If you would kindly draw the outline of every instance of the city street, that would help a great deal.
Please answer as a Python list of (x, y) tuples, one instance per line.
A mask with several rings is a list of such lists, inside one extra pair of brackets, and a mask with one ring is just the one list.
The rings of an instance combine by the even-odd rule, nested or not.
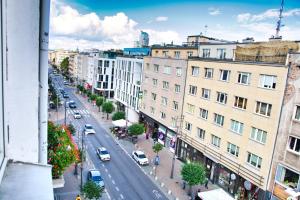
[[(77, 130), (77, 137), (80, 142), (84, 124), (91, 124), (94, 128), (97, 134), (84, 136), (84, 141), (88, 155), (96, 169), (100, 170), (104, 180), (106, 189), (106, 194), (109, 199), (128, 199), (132, 200), (139, 199), (147, 200), (160, 199), (167, 199), (163, 193), (160, 190), (149, 178), (132, 159), (114, 140), (111, 135), (107, 133), (103, 127), (101, 127), (89, 112), (74, 94), (76, 89), (69, 87), (64, 87), (62, 76), (54, 76), (53, 83), (56, 88), (64, 88), (66, 92), (70, 97), (67, 101), (71, 100), (75, 101), (77, 106), (74, 110), (67, 108), (67, 124), (72, 123)], [(105, 147), (109, 152), (111, 156), (111, 161), (105, 162), (100, 161), (96, 153), (96, 149), (101, 146)], [(76, 110), (81, 113), (83, 117), (80, 119), (74, 119), (73, 114)], [(60, 109), (59, 115), (63, 115), (64, 110)]]

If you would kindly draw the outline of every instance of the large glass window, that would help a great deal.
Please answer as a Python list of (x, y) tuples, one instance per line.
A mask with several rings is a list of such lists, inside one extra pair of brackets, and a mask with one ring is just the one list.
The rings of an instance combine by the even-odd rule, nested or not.
[(241, 134), (243, 133), (243, 130), (244, 124), (238, 121), (232, 119), (231, 122), (231, 129), (230, 127), (231, 131), (232, 131), (236, 133)]
[(296, 189), (299, 181), (299, 174), (295, 172), (280, 165), (278, 165), (277, 168), (275, 180), (288, 187), (294, 189)]
[(257, 128), (253, 127), (252, 126), (252, 130), (251, 133), (250, 138), (258, 142), (265, 144), (266, 142), (267, 132)]
[(277, 77), (276, 76), (268, 75), (260, 75), (260, 87), (271, 89), (275, 89), (276, 87), (276, 81)]
[(295, 119), (300, 121), (300, 106), (297, 105), (296, 107), (295, 118), (294, 116)]
[(289, 142), (288, 149), (297, 153), (300, 153), (300, 139), (292, 136), (289, 137)]
[(248, 151), (247, 161), (248, 163), (257, 168), (261, 168), (262, 158), (256, 155), (249, 152)]
[(267, 116), (270, 116), (272, 107), (272, 104), (270, 104), (262, 102), (257, 101), (256, 106), (256, 113), (259, 114)]

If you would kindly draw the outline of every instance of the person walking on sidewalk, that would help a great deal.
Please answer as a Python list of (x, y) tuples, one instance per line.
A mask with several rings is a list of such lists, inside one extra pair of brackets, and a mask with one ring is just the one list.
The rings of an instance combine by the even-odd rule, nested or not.
[(81, 200), (80, 194), (79, 196), (78, 194), (75, 200)]
[(205, 183), (205, 188), (208, 189), (208, 186), (209, 180), (206, 176)]

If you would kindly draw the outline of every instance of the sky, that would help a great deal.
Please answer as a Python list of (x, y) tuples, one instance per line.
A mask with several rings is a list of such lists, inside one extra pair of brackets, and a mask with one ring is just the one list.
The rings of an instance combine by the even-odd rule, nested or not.
[[(149, 33), (150, 45), (155, 44), (170, 43), (181, 44), (186, 41), (187, 35), (194, 35), (202, 33), (207, 36), (233, 41), (240, 41), (247, 37), (252, 37), (257, 41), (266, 41), (270, 36), (275, 35), (275, 32), (281, 0), (162, 0), (71, 0), (51, 0), (50, 21), (50, 40), (49, 45), (50, 49), (56, 49), (60, 48), (74, 50), (78, 48), (81, 50), (93, 48), (104, 49), (121, 49), (127, 47), (133, 47), (134, 41), (138, 40), (141, 29)], [(300, 0), (285, 0), (283, 14), (282, 25), (280, 35), (282, 35), (284, 40), (300, 40)]]

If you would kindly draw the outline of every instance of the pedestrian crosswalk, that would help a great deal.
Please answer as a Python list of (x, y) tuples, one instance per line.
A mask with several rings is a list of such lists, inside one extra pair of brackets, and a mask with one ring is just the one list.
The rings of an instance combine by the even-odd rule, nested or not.
[(75, 113), (81, 113), (79, 114), (84, 115), (89, 116), (90, 114), (88, 110), (84, 109), (67, 109), (67, 114), (73, 115)]

